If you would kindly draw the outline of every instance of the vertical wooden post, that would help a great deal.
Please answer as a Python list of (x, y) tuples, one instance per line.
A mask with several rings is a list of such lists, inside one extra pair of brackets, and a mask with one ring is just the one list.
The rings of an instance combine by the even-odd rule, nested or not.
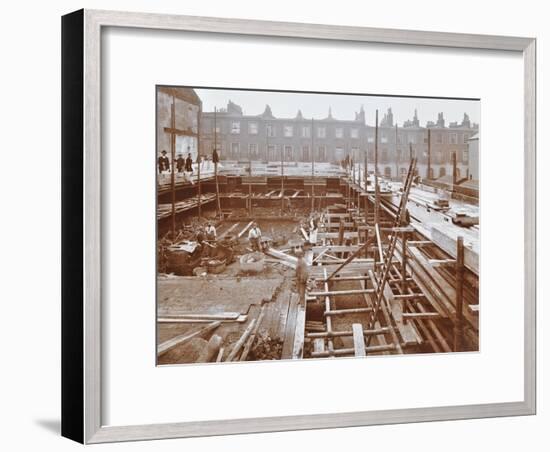
[(463, 237), (459, 236), (457, 239), (457, 248), (456, 267), (455, 271), (456, 275), (456, 303), (455, 307), (456, 309), (454, 331), (454, 352), (462, 351), (463, 347), (463, 332), (464, 328), (463, 313), (463, 286), (464, 264), (464, 246)]
[(426, 179), (429, 180), (431, 179), (431, 131), (432, 130), (428, 129), (428, 142), (427, 161), (427, 170)]
[(281, 214), (283, 213), (284, 209), (284, 145), (281, 145)]
[(311, 128), (311, 161), (312, 165), (311, 170), (312, 183), (311, 188), (312, 199), (311, 204), (311, 212), (313, 212), (315, 208), (315, 197), (314, 178), (315, 170), (314, 147), (314, 120), (312, 117)]
[(399, 177), (399, 165), (398, 150), (397, 145), (398, 147), (398, 126), (396, 122), (395, 127), (395, 163), (396, 175), (396, 179), (400, 178)]
[(342, 246), (344, 242), (344, 229), (345, 231), (344, 224), (344, 219), (342, 218), (340, 218), (339, 229), (338, 242), (339, 246)]
[(200, 103), (199, 108), (197, 120), (197, 153), (198, 169), (197, 173), (198, 185), (198, 215), (200, 219), (202, 215), (201, 197), (202, 193), (201, 192), (201, 155), (200, 148), (201, 150), (200, 135), (201, 120), (202, 110), (202, 103)]
[(407, 279), (406, 281), (407, 275), (407, 244), (408, 234), (407, 232), (403, 232), (402, 239), (402, 248), (401, 252), (402, 256), (402, 264), (401, 268), (402, 278), (402, 291), (405, 295), (407, 292)]
[(453, 186), (452, 188), (454, 192), (454, 186), (457, 182), (457, 157), (456, 152), (453, 151), (452, 154), (452, 165), (453, 169), (452, 180)]
[(374, 166), (375, 196), (374, 223), (377, 224), (379, 223), (379, 207), (380, 197), (378, 179), (378, 110), (376, 110), (375, 136), (375, 162)]
[[(251, 181), (249, 178), (249, 183), (248, 204), (248, 211), (250, 217), (252, 214), (252, 196), (251, 185)], [(250, 150), (250, 146), (248, 150), (249, 164), (249, 168), (248, 170), (250, 179), (252, 176), (252, 162)]]
[[(221, 220), (222, 217), (221, 205), (220, 198), (219, 190), (218, 169), (218, 162), (217, 159), (214, 163), (215, 180), (216, 190), (217, 205), (218, 215)], [(217, 151), (217, 109), (215, 106), (214, 113), (214, 152), (219, 159), (220, 155)]]
[(175, 206), (176, 202), (175, 179), (175, 173), (174, 169), (175, 159), (176, 135), (175, 132), (176, 128), (175, 107), (175, 96), (172, 96), (171, 115), (171, 164), (170, 168), (171, 172), (171, 187), (172, 215), (171, 220), (172, 240), (175, 240), (176, 236), (176, 215)]

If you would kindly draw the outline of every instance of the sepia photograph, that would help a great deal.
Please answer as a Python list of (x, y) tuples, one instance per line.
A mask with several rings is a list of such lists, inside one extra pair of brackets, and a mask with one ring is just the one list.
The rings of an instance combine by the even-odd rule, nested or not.
[(471, 352), (479, 351), (479, 174), (480, 99), (468, 98), (399, 96), (369, 94), (280, 91), (157, 85), (156, 90), (156, 149), (150, 160), (156, 171), (157, 226), (156, 231), (156, 363), (162, 365), (337, 358), (360, 358), (389, 355)]

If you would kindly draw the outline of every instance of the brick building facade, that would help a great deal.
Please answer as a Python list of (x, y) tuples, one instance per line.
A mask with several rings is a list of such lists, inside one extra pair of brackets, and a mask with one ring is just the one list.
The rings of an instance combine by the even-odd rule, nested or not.
[[(333, 117), (330, 108), (326, 117), (322, 119), (305, 118), (299, 110), (294, 118), (275, 118), (268, 104), (260, 115), (245, 115), (239, 105), (229, 101), (227, 107), (216, 112), (203, 112), (201, 118), (201, 153), (208, 155), (212, 153), (215, 141), (222, 160), (249, 160), (280, 161), (283, 154), (284, 161), (314, 161), (337, 162), (349, 156), (356, 162), (364, 163), (365, 155), (367, 150), (369, 171), (374, 170), (375, 127), (367, 123), (363, 107), (356, 113), (354, 120), (341, 120)], [(430, 160), (431, 176), (435, 178), (452, 174), (452, 153), (456, 153), (458, 178), (467, 177), (469, 164), (468, 141), (478, 130), (477, 124), (472, 124), (465, 113), (461, 123), (446, 123), (442, 112), (436, 120), (421, 127), (415, 110), (413, 118), (396, 127), (390, 108), (380, 120), (378, 150), (379, 172), (389, 178), (406, 173), (409, 157), (409, 143), (418, 159), (418, 174), (427, 176), (428, 160), (428, 129), (430, 134), (431, 146)]]

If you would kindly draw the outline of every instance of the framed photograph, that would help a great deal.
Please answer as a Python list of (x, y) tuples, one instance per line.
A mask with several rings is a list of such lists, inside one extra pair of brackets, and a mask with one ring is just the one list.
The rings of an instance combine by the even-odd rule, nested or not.
[(510, 37), (87, 10), (80, 10), (62, 17), (62, 435), (82, 443), (92, 443), (535, 414), (535, 38)]

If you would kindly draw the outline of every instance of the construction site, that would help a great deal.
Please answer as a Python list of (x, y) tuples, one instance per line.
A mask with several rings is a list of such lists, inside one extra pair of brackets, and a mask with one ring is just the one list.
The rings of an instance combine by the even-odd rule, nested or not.
[[(312, 151), (310, 161), (288, 161), (282, 149), (279, 160), (226, 160), (216, 137), (206, 150), (201, 132), (201, 102), (184, 90), (178, 94), (181, 101), (197, 106), (189, 126), (178, 124), (178, 108), (174, 92), (165, 92), (165, 123), (156, 128), (166, 140), (158, 149), (157, 206), (157, 365), (248, 361), (313, 359), (432, 353), (470, 352), (479, 350), (479, 212), (476, 192), (459, 190), (456, 155), (452, 156), (451, 184), (430, 178), (431, 139), (428, 131), (427, 156), (418, 156), (411, 142), (398, 161), (407, 170), (389, 177), (379, 172), (379, 110), (375, 110), (373, 156), (346, 155), (339, 161), (316, 161)], [(426, 175), (419, 174), (419, 161), (427, 160)]]

